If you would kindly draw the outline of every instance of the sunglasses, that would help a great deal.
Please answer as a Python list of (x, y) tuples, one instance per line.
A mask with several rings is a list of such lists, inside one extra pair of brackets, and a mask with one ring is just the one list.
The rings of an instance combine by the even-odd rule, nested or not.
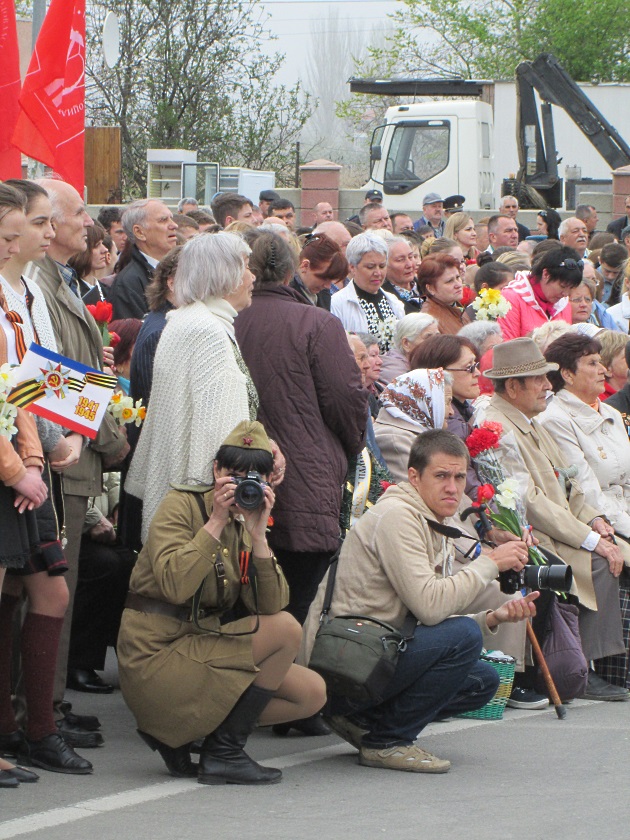
[(479, 362), (475, 362), (464, 368), (444, 368), (448, 371), (461, 372), (466, 372), (472, 374), (481, 367)]

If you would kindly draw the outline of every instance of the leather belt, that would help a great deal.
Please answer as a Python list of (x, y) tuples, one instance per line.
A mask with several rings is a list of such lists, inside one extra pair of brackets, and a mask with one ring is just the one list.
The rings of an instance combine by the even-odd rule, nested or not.
[(161, 601), (156, 599), (130, 592), (128, 592), (124, 607), (139, 612), (159, 614), (170, 617), (175, 618), (182, 622), (191, 622), (191, 607), (180, 606)]

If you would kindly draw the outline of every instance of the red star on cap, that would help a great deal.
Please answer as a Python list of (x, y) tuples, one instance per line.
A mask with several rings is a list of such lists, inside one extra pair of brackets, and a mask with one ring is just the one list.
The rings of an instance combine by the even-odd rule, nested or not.
[(251, 446), (253, 442), (253, 439), (250, 437), (245, 436), (247, 437), (243, 437), (243, 444), (247, 446)]

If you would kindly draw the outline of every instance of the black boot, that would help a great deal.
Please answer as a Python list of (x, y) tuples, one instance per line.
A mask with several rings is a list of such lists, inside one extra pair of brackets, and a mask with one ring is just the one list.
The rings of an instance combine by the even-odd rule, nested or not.
[(332, 731), (325, 722), (320, 713), (316, 713), (310, 717), (281, 724), (277, 724), (272, 727), (273, 734), (284, 736), (288, 735), (292, 728), (303, 735), (311, 737), (316, 736), (323, 736), (330, 735)]
[(280, 781), (283, 773), (278, 769), (262, 767), (244, 752), (245, 743), (252, 732), (260, 715), (274, 695), (274, 692), (252, 685), (241, 697), (227, 717), (214, 732), (204, 740), (200, 756), (198, 782), (204, 784), (272, 784)]
[(173, 748), (161, 742), (152, 736), (138, 729), (137, 731), (140, 736), (153, 751), (158, 751), (171, 775), (178, 778), (196, 777), (197, 773), (197, 766), (192, 763), (190, 755), (190, 744), (185, 744), (177, 748)]

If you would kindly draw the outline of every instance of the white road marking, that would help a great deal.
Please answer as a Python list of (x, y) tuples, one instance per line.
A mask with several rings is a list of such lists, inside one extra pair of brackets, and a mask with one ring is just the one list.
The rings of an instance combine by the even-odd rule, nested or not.
[[(106, 813), (185, 793), (207, 792), (207, 787), (196, 783), (194, 779), (172, 780), (78, 802), (73, 805), (48, 810), (0, 823), (0, 840), (6, 840)], [(312, 763), (348, 753), (352, 749), (349, 744), (342, 743), (272, 759), (273, 766), (282, 769)], [(457, 718), (431, 724), (424, 730), (423, 735), (440, 735), (497, 723), (497, 721)], [(551, 706), (544, 710), (526, 711), (510, 709), (502, 722), (510, 723), (522, 720), (527, 716), (544, 714), (556, 716)], [(570, 708), (591, 705), (597, 701), (575, 701)]]

